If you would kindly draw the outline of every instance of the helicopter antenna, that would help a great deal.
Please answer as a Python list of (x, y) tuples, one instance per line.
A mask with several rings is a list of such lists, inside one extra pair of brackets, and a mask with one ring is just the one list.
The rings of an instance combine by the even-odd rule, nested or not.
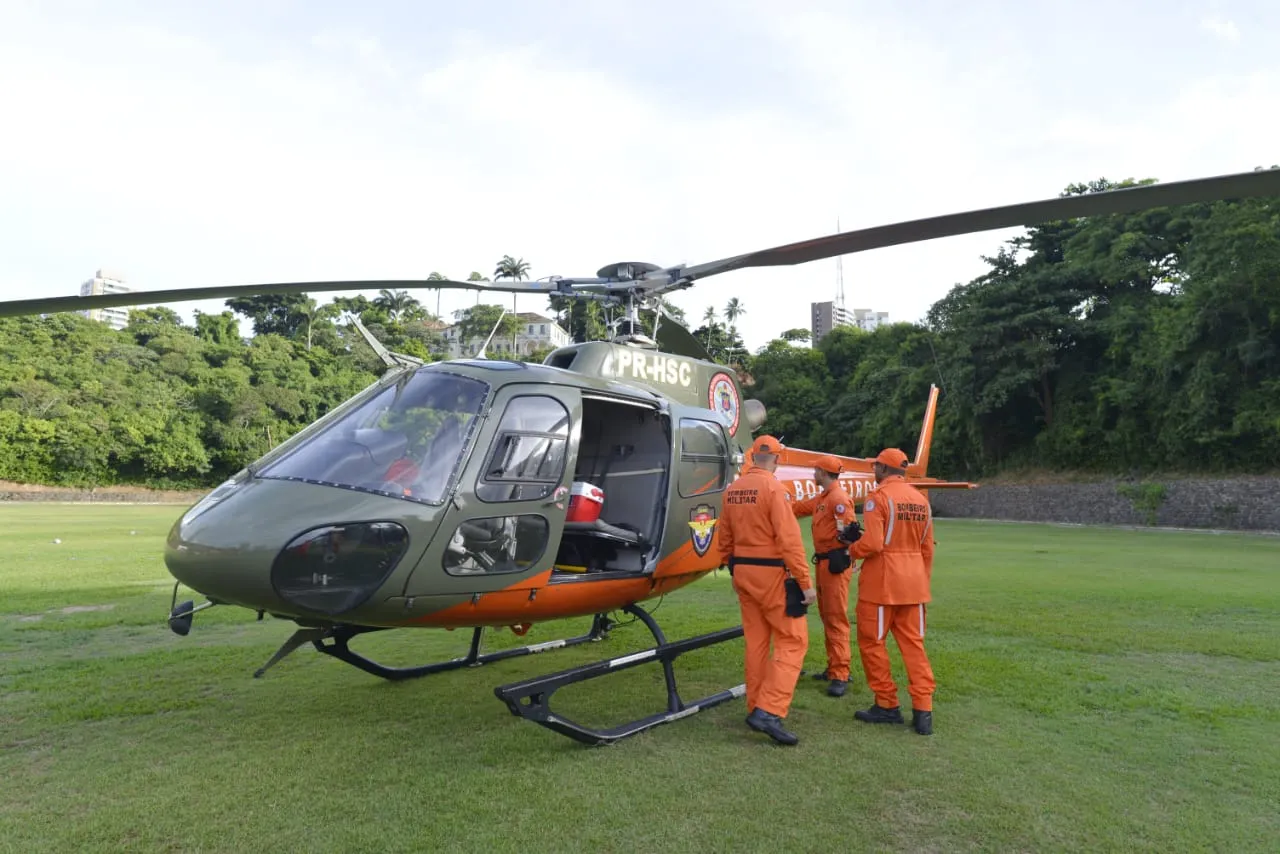
[(403, 354), (391, 352), (363, 325), (358, 315), (351, 312), (350, 317), (351, 323), (383, 362), (389, 366), (420, 366), (424, 364), (423, 360)]
[(482, 347), (475, 358), (482, 359), (488, 359), (486, 354), (487, 348), (501, 325), (503, 319), (507, 313), (504, 307), (498, 319)]

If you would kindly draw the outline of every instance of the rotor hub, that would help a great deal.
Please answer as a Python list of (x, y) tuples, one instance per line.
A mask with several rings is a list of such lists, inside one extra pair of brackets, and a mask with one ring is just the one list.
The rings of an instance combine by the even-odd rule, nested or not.
[(614, 279), (622, 281), (632, 281), (642, 277), (646, 274), (663, 270), (661, 266), (646, 262), (619, 262), (600, 268), (597, 272), (597, 276), (606, 279)]

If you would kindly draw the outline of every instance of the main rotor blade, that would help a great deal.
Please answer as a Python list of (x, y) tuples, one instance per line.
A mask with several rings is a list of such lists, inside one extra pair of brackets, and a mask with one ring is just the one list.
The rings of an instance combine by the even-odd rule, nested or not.
[(958, 213), (839, 233), (670, 271), (679, 282), (687, 282), (742, 268), (793, 265), (883, 247), (1017, 226), (1029, 226), (1070, 218), (1134, 212), (1145, 209), (1238, 198), (1280, 196), (1280, 168), (1206, 178), (1130, 187)]
[(492, 282), (463, 282), (448, 280), (389, 280), (385, 281), (358, 281), (314, 282), (224, 286), (144, 291), (86, 296), (69, 296), (0, 302), (0, 317), (75, 311), (112, 307), (145, 305), (275, 294), (314, 293), (340, 291), (436, 289), (467, 289), (500, 292), (558, 294), (559, 289), (555, 282), (530, 281)]

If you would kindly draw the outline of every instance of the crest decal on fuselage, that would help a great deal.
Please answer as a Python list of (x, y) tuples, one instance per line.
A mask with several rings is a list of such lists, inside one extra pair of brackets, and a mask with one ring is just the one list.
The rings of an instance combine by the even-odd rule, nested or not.
[(694, 550), (699, 557), (705, 556), (711, 545), (717, 520), (714, 508), (706, 504), (700, 504), (691, 510), (689, 524), (691, 531), (691, 540)]
[(708, 387), (708, 398), (709, 408), (716, 412), (723, 422), (730, 435), (735, 435), (739, 420), (739, 412), (740, 404), (737, 391), (732, 379), (728, 374), (721, 372), (712, 377)]

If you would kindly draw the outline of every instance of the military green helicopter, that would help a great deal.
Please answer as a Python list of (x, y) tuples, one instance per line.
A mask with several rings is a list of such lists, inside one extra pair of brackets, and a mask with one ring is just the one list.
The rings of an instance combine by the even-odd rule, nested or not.
[[(681, 654), (742, 636), (741, 625), (671, 642), (640, 603), (673, 592), (719, 568), (715, 534), (723, 490), (735, 477), (768, 413), (758, 400), (743, 400), (740, 380), (667, 313), (658, 297), (712, 276), (750, 267), (793, 265), (896, 244), (1070, 218), (1251, 196), (1280, 196), (1280, 171), (1271, 170), (1064, 197), (845, 232), (693, 266), (622, 263), (602, 268), (595, 277), (507, 283), (436, 281), (313, 282), (201, 288), (0, 302), (0, 316), (259, 295), (393, 288), (463, 288), (597, 300), (627, 311), (610, 340), (581, 342), (554, 350), (541, 365), (473, 357), (429, 364), (389, 351), (353, 321), (389, 368), (379, 380), (249, 465), (183, 513), (169, 533), (163, 560), (176, 581), (168, 624), (179, 636), (190, 632), (196, 612), (212, 606), (237, 606), (295, 623), (299, 628), (254, 676), (304, 644), (385, 680), (407, 679), (603, 639), (615, 624), (608, 615), (620, 609), (644, 623), (655, 637), (649, 649), (495, 688), (512, 713), (585, 743), (608, 743), (743, 696), (742, 684), (690, 703), (680, 698), (671, 663)], [(662, 663), (667, 687), (667, 710), (609, 729), (592, 729), (553, 713), (548, 702), (557, 688), (646, 663)], [(351, 650), (350, 641), (362, 634), (398, 628), (472, 628), (470, 650), (454, 660), (406, 668), (387, 667)], [(480, 654), (482, 630), (508, 628), (523, 636), (535, 622), (590, 616), (590, 629), (580, 636)], [(937, 390), (933, 390), (909, 479), (925, 488), (966, 488), (925, 476)], [(797, 488), (820, 451), (789, 449), (778, 475)], [(871, 459), (842, 457), (849, 476), (869, 475)], [(205, 596), (203, 604), (176, 601), (181, 584)], [(655, 327), (646, 332), (639, 320), (642, 308), (654, 311)]]

